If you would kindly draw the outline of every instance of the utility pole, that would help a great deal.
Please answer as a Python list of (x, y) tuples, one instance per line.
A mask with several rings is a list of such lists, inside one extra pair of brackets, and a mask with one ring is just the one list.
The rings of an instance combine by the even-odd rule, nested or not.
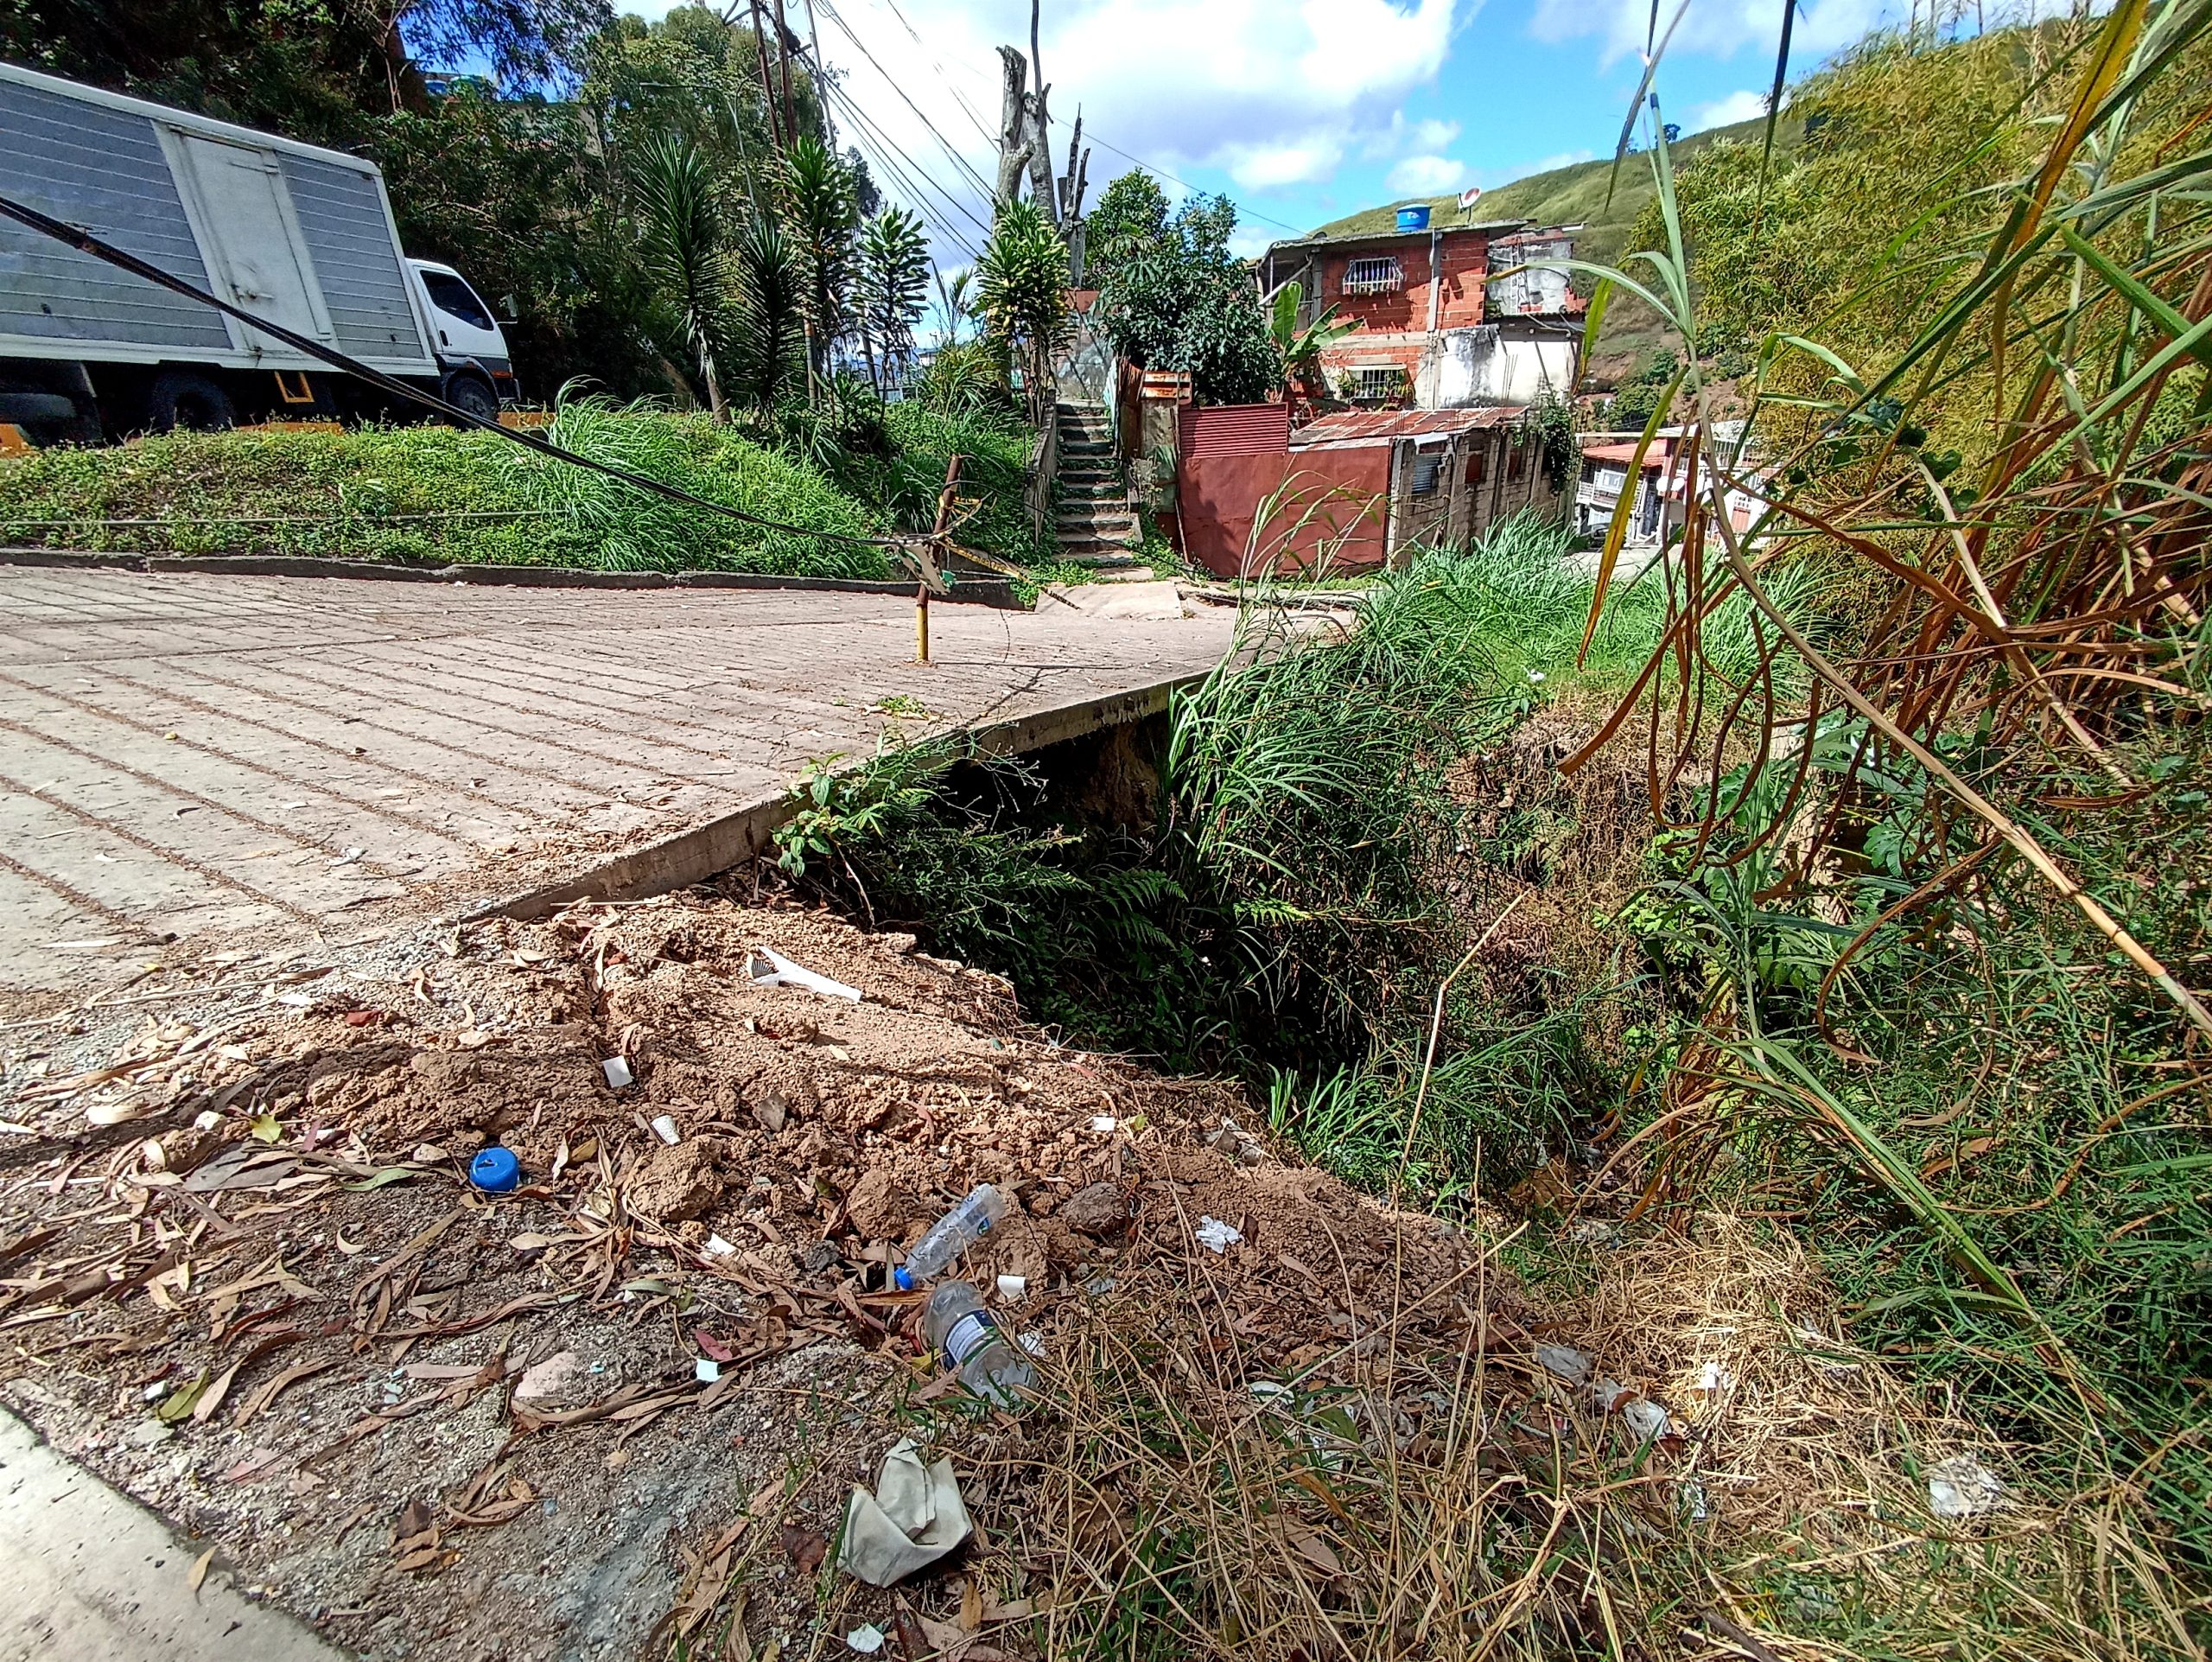
[(774, 0), (774, 18), (778, 31), (777, 48), (780, 63), (782, 96), (785, 131), (794, 145), (798, 136), (793, 103), (790, 47), (792, 38), (786, 27), (784, 0)]
[(772, 143), (780, 154), (785, 148), (785, 142), (779, 128), (776, 95), (768, 61), (760, 0), (751, 0), (752, 23), (756, 42), (756, 54), (764, 99), (764, 111), (771, 131)]

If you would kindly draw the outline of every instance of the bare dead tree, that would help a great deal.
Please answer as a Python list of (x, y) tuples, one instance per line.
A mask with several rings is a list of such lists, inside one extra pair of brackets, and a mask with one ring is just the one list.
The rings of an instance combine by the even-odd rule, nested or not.
[(1030, 162), (1032, 147), (1028, 136), (1028, 104), (1026, 94), (1028, 62), (1016, 47), (1001, 46), (1003, 75), (1001, 147), (995, 199), (1002, 207), (1018, 197), (1020, 181)]

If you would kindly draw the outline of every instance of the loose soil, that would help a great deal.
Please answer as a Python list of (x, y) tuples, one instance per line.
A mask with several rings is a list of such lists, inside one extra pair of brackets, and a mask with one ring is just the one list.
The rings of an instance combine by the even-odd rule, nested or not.
[[(699, 892), (640, 903), (578, 906), (543, 924), (480, 923), (368, 967), (296, 958), (202, 965), (210, 997), (155, 1007), (206, 1015), (80, 1013), (73, 1032), (19, 1040), (5, 1057), (10, 1120), (0, 1160), (0, 1396), (59, 1446), (217, 1548), (217, 1572), (289, 1607), (346, 1649), (381, 1658), (625, 1658), (662, 1652), (674, 1635), (809, 1655), (871, 1619), (900, 1636), (963, 1632), (973, 1659), (1032, 1653), (1015, 1619), (1052, 1594), (1001, 1581), (984, 1608), (1005, 1621), (985, 1646), (970, 1565), (1020, 1523), (1036, 1465), (1015, 1458), (1030, 1423), (982, 1410), (923, 1354), (913, 1331), (918, 1299), (887, 1288), (899, 1251), (978, 1181), (1010, 1189), (1019, 1207), (963, 1266), (1045, 1367), (1099, 1309), (1202, 1291), (1222, 1346), (1253, 1376), (1321, 1378), (1358, 1351), (1370, 1312), (1423, 1288), (1393, 1340), (1459, 1355), (1476, 1329), (1516, 1326), (1517, 1299), (1494, 1275), (1472, 1296), (1473, 1243), (1432, 1219), (1399, 1215), (1268, 1149), (1240, 1089), (1062, 1047), (1023, 1022), (1005, 982), (816, 912)], [(833, 1546), (848, 1492), (906, 1434), (954, 1458), (981, 1534), (968, 1551), (887, 1595), (836, 1574)], [(861, 990), (860, 1003), (753, 983), (747, 958), (760, 945)], [(469, 1158), (493, 1141), (518, 1156), (523, 1187), (493, 1197), (469, 1187)], [(1194, 1245), (1207, 1218), (1238, 1232), (1217, 1258)]]

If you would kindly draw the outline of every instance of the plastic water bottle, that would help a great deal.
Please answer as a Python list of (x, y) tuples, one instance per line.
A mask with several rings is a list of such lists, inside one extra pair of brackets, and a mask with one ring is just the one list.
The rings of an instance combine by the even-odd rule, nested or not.
[(978, 1187), (926, 1232), (907, 1255), (904, 1264), (893, 1271), (893, 1281), (899, 1290), (909, 1291), (939, 1275), (1008, 1213), (1008, 1199), (989, 1183)]
[(976, 1397), (1006, 1409), (1021, 1406), (1020, 1392), (1034, 1385), (1034, 1368), (1007, 1343), (974, 1284), (953, 1280), (934, 1289), (924, 1312), (923, 1334), (928, 1344), (957, 1372), (966, 1388)]

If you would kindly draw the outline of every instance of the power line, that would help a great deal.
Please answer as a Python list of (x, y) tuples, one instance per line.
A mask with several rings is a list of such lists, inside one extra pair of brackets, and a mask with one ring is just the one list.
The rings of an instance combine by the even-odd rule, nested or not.
[(822, 9), (908, 107), (959, 169), (965, 173), (987, 196), (993, 194), (993, 188), (944, 136), (907, 94), (901, 85), (886, 71), (836, 7), (829, 3), (829, 0), (819, 0)]
[[(863, 145), (893, 184), (903, 191), (932, 227), (958, 245), (971, 258), (979, 258), (977, 247), (966, 234), (933, 207), (929, 197), (915, 181), (918, 179), (987, 235), (989, 230), (954, 194), (950, 193), (884, 135), (854, 99), (839, 86), (832, 94), (853, 123), (855, 141)], [(890, 159), (895, 156), (904, 166)]]
[[(1001, 143), (1001, 134), (988, 126), (953, 82), (951, 73), (940, 60), (932, 56), (930, 60), (948, 92), (976, 127), (986, 143), (995, 147)], [(885, 0), (886, 5), (917, 45), (927, 49), (927, 45), (894, 0)]]

